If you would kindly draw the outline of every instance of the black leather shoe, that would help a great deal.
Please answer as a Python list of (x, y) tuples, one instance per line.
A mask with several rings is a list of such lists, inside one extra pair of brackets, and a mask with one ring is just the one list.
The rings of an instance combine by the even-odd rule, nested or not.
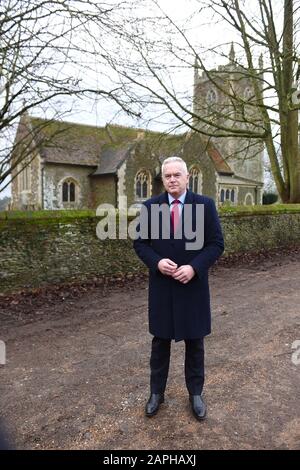
[(205, 418), (206, 414), (206, 406), (201, 396), (202, 395), (190, 395), (189, 397), (193, 413), (197, 420), (202, 420)]
[(146, 405), (146, 409), (145, 410), (146, 416), (151, 417), (156, 414), (159, 409), (160, 404), (164, 402), (164, 395), (162, 394), (156, 394), (152, 393)]

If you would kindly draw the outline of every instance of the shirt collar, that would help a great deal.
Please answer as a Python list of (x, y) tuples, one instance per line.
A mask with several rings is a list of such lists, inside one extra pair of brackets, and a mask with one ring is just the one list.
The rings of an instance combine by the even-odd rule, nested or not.
[[(184, 202), (186, 195), (187, 191), (186, 191), (178, 198), (176, 199), (178, 200), (182, 203), (180, 204), (184, 204)], [(169, 206), (170, 204), (171, 206), (172, 202), (177, 198), (175, 198), (168, 193)]]

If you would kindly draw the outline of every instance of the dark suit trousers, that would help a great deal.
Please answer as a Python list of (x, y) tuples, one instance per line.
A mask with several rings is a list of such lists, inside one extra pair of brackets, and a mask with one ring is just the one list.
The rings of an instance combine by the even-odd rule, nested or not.
[[(189, 394), (194, 395), (201, 395), (204, 383), (204, 339), (202, 338), (197, 339), (185, 340), (185, 378), (186, 384)], [(152, 341), (152, 345), (150, 363), (150, 368), (151, 372), (150, 379), (150, 385), (151, 393), (164, 393), (166, 386), (168, 375), (170, 359), (171, 344), (171, 340), (159, 338), (154, 336)]]

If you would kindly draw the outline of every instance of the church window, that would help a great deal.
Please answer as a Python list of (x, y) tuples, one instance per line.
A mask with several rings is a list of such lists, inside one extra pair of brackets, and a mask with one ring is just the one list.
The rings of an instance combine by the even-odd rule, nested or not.
[(76, 186), (74, 182), (72, 180), (68, 179), (69, 180), (64, 181), (62, 187), (62, 201), (65, 202), (75, 202), (76, 198)]
[(142, 191), (141, 187), (142, 188), (141, 182), (139, 179), (136, 183), (136, 196), (139, 198), (143, 197), (142, 196)]
[(237, 200), (237, 188), (230, 188), (226, 187), (228, 188), (221, 188), (220, 192), (219, 201), (221, 203), (226, 203), (228, 202), (232, 204), (236, 204)]
[(69, 187), (70, 195), (70, 202), (74, 202), (75, 200), (75, 184), (72, 182), (71, 182)]
[(189, 190), (193, 191), (191, 192), (200, 193), (201, 191), (201, 172), (196, 168), (192, 168), (189, 172)]
[(210, 89), (207, 94), (206, 96), (206, 100), (207, 104), (209, 104), (211, 105), (217, 102), (217, 94), (215, 90), (211, 89)]
[(244, 204), (247, 205), (252, 205), (254, 204), (253, 195), (250, 193), (248, 193), (245, 198)]
[(137, 173), (137, 174), (135, 178), (135, 195), (137, 199), (145, 199), (149, 197), (150, 197), (150, 173), (147, 171), (142, 170)]
[(67, 182), (64, 182), (63, 185), (63, 202), (67, 202), (68, 201), (68, 197), (69, 187)]

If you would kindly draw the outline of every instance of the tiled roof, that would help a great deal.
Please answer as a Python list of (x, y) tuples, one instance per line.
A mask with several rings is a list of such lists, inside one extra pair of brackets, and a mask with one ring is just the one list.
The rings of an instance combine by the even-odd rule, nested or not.
[(99, 127), (63, 121), (48, 121), (40, 118), (30, 117), (30, 123), (35, 133), (39, 136), (35, 139), (41, 141), (40, 152), (46, 162), (90, 166), (97, 167), (102, 157), (102, 149), (107, 148), (109, 144), (113, 149), (118, 150), (122, 147), (126, 147), (128, 143), (135, 140), (141, 130), (123, 126), (111, 125), (104, 127)]
[(98, 128), (93, 126), (89, 126), (65, 122), (53, 121), (51, 122), (37, 118), (30, 118), (32, 128), (38, 129), (38, 137), (42, 142), (40, 153), (46, 162), (70, 164), (90, 166), (98, 166), (100, 154), (102, 147), (109, 139), (105, 128)]
[[(93, 176), (116, 173), (117, 170), (121, 164), (127, 157), (138, 141), (137, 139), (138, 133), (142, 130), (137, 130), (136, 138), (131, 140), (124, 141), (120, 144), (109, 144), (104, 147), (101, 153), (100, 162), (97, 169), (93, 174)], [(169, 155), (173, 153), (178, 147), (182, 145), (183, 137), (182, 135), (170, 135), (149, 131), (145, 131), (142, 140), (148, 143), (147, 151), (150, 151), (159, 156), (159, 154), (163, 154), (163, 156), (158, 158), (164, 159)], [(110, 131), (114, 135), (123, 128), (110, 126)], [(125, 127), (122, 132), (126, 131)], [(128, 129), (132, 131), (132, 127)]]
[(104, 150), (101, 154), (100, 162), (96, 170), (92, 175), (95, 176), (105, 174), (110, 174), (115, 173), (120, 165), (126, 158), (129, 152), (132, 145), (125, 145), (124, 147), (113, 149), (115, 148), (108, 148)]
[(217, 148), (211, 143), (210, 142), (207, 146), (207, 152), (213, 162), (217, 172), (222, 174), (226, 174), (230, 175), (234, 174), (234, 173), (227, 162), (226, 161), (222, 156)]
[[(31, 126), (34, 130), (38, 129), (36, 140), (41, 140), (40, 153), (45, 162), (88, 166), (96, 168), (93, 175), (98, 175), (115, 173), (120, 165), (127, 157), (130, 150), (139, 139), (145, 139), (152, 147), (153, 153), (157, 154), (162, 162), (168, 156), (180, 153), (185, 143), (192, 136), (188, 134), (176, 134), (170, 135), (146, 130), (116, 125), (109, 125), (105, 127), (99, 127), (63, 121), (49, 121), (39, 118), (29, 117)], [(217, 172), (232, 176), (233, 172), (218, 150), (211, 142), (205, 144), (205, 139), (198, 134), (197, 138), (201, 140), (199, 144), (203, 151), (206, 151), (213, 162)]]
[(221, 175), (219, 179), (219, 183), (224, 184), (235, 184), (249, 186), (263, 186), (264, 183), (260, 181), (246, 178), (235, 175), (231, 176), (225, 175)]

